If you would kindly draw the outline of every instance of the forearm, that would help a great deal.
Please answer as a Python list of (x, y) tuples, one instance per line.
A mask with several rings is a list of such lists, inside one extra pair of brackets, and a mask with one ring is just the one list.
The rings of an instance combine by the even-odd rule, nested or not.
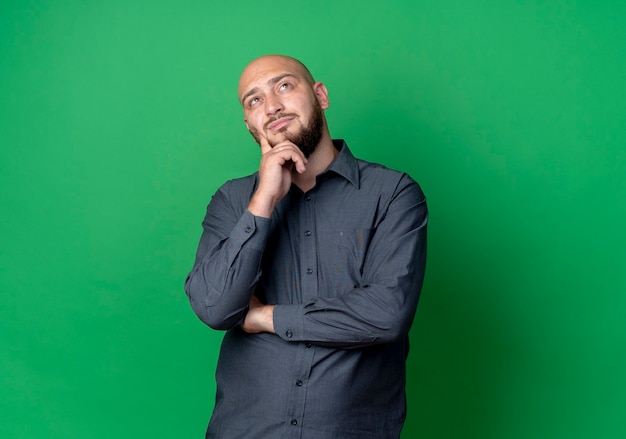
[(186, 280), (185, 289), (190, 301), (193, 310), (203, 322), (215, 329), (228, 329), (242, 322), (248, 307), (249, 300), (254, 291), (259, 274), (259, 268), (260, 250), (241, 250), (232, 262), (225, 259), (218, 253), (201, 261), (194, 268)]
[(351, 279), (343, 283), (355, 287), (330, 295), (318, 296), (302, 305), (278, 305), (274, 310), (274, 322), (276, 334), (289, 341), (306, 341), (318, 344), (346, 348), (353, 348), (397, 341), (407, 336), (415, 314), (425, 273), (427, 225), (428, 214), (425, 200), (416, 186), (409, 185), (407, 190), (401, 191), (388, 211), (384, 221), (379, 224), (369, 245), (362, 270), (342, 273)]
[(275, 333), (287, 341), (304, 341), (320, 345), (341, 348), (359, 348), (379, 344), (392, 343), (407, 337), (417, 306), (420, 292), (418, 286), (413, 292), (402, 292), (406, 299), (402, 304), (381, 306), (381, 295), (393, 294), (385, 288), (380, 286), (369, 286), (363, 290), (352, 292), (338, 298), (317, 298), (306, 304), (288, 305), (277, 305), (273, 311), (273, 320)]
[(185, 283), (185, 289), (194, 311), (203, 322), (216, 329), (226, 329), (242, 323), (248, 308), (250, 298), (254, 292), (261, 272), (261, 260), (270, 220), (257, 219), (246, 211), (236, 223), (228, 236), (220, 239), (209, 214), (204, 224), (205, 229), (199, 247), (197, 260)]

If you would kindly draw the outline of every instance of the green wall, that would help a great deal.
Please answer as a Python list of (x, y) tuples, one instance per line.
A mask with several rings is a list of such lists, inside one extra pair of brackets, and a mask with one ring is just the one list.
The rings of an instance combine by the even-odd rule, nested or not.
[(221, 335), (200, 324), (189, 307), (181, 285), (193, 261), (206, 202), (224, 180), (255, 171), (259, 151), (244, 127), (236, 96), (237, 77), (248, 60), (265, 53), (286, 53), (302, 59), (331, 92), (329, 118), (332, 134), (346, 139), (356, 155), (407, 171), (423, 185), (431, 211), (427, 278), (412, 334), (408, 392), (409, 414), (403, 438), (623, 438), (626, 434), (626, 130), (626, 2), (605, 0), (503, 1), (318, 1), (289, 3), (250, 1), (2, 1), (0, 7), (0, 438), (202, 438), (214, 395), (213, 374)]

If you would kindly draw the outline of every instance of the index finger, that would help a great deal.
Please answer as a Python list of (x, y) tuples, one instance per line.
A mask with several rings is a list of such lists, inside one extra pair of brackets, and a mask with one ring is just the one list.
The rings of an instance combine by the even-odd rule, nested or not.
[(259, 142), (261, 149), (262, 154), (266, 154), (268, 152), (272, 149), (272, 147), (269, 143), (264, 133), (258, 136), (259, 138)]

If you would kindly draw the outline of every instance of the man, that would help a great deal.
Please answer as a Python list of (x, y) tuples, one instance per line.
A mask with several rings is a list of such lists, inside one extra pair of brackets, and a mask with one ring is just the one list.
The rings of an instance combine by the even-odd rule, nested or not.
[(405, 418), (405, 362), (408, 351), (408, 334), (417, 306), (425, 269), (427, 208), (422, 190), (408, 175), (354, 158), (344, 141), (331, 139), (324, 112), (330, 105), (326, 86), (314, 80), (305, 65), (290, 57), (271, 55), (253, 60), (241, 74), (238, 91), (246, 126), (262, 150), (258, 173), (227, 182), (214, 195), (208, 207), (194, 267), (184, 285), (194, 312), (210, 327), (227, 331), (223, 340), (216, 372), (217, 396), (206, 437), (228, 439), (301, 438), (307, 439), (398, 438)]

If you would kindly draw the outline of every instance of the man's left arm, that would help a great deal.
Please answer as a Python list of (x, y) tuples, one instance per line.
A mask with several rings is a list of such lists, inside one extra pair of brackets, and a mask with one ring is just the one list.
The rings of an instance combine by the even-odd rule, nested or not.
[(395, 341), (406, 337), (411, 326), (420, 294), (424, 276), (426, 257), (426, 234), (428, 214), (425, 197), (417, 184), (407, 176), (397, 190), (383, 220), (379, 224), (368, 249), (360, 283), (353, 289), (335, 298), (317, 297), (306, 303), (290, 305), (262, 305), (258, 303), (251, 307), (242, 329), (249, 332), (274, 332), (287, 341), (305, 341), (327, 346), (354, 348)]

